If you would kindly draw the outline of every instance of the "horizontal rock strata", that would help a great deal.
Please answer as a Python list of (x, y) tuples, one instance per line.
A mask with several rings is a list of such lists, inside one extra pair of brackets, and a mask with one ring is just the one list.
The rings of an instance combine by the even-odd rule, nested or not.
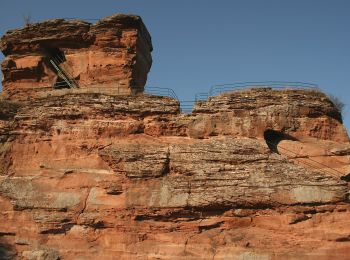
[(9, 31), (0, 39), (0, 48), (6, 57), (2, 64), (3, 80), (3, 89), (8, 98), (22, 100), (31, 97), (37, 97), (38, 94), (52, 89), (55, 83), (60, 82), (60, 86), (66, 84), (56, 72), (50, 61), (53, 57), (57, 60), (57, 64), (73, 79), (80, 88), (86, 88), (99, 91), (104, 90), (115, 93), (127, 94), (133, 91), (142, 92), (152, 63), (151, 53), (152, 49), (151, 37), (139, 16), (118, 14), (101, 19), (95, 25), (84, 21), (57, 19), (28, 25), (24, 28)]
[[(224, 94), (197, 105), (193, 114), (181, 114), (178, 102), (170, 98), (145, 95), (124, 96), (87, 93), (57, 93), (27, 102), (1, 101), (0, 114), (0, 257), (6, 259), (185, 259), (327, 259), (331, 257), (345, 260), (350, 249), (349, 162), (350, 144), (339, 113), (329, 100), (321, 93), (298, 91), (287, 92), (261, 89)], [(310, 159), (319, 162), (310, 167)], [(254, 115), (261, 116), (259, 122)], [(313, 124), (313, 131), (307, 127)], [(274, 146), (269, 142), (271, 136)]]

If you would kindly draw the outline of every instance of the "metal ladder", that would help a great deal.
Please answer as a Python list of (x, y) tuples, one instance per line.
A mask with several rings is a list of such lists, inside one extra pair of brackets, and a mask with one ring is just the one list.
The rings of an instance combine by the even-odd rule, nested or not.
[(63, 62), (64, 61), (57, 56), (53, 56), (49, 57), (49, 59), (50, 62), (55, 69), (57, 73), (58, 76), (64, 80), (62, 82), (58, 82), (53, 86), (55, 87), (59, 87), (60, 85), (58, 84), (62, 83), (66, 83), (70, 88), (78, 88), (79, 86), (72, 76), (59, 65), (59, 64)]

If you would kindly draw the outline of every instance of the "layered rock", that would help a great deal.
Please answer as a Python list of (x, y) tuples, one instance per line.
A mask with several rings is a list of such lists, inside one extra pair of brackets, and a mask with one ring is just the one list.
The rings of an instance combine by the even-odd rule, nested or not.
[(9, 31), (1, 38), (0, 47), (6, 58), (2, 64), (4, 94), (13, 99), (25, 99), (29, 97), (37, 97), (38, 92), (44, 92), (52, 89), (55, 84), (59, 87), (70, 87), (57, 72), (50, 60), (55, 60), (56, 64), (65, 72), (67, 77), (71, 78), (75, 85), (81, 88), (96, 89), (100, 92), (104, 90), (115, 93), (124, 94), (132, 92), (142, 92), (152, 63), (151, 53), (152, 49), (151, 37), (139, 16), (118, 14), (102, 19), (95, 24), (77, 20), (71, 20), (57, 19), (29, 25), (23, 28)]
[[(101, 20), (95, 24), (60, 19), (29, 25), (22, 29), (9, 31), (0, 41), (0, 48), (7, 57), (2, 65), (5, 100), (0, 101), (0, 259), (281, 259), (347, 259), (350, 251), (350, 207), (349, 203), (350, 159), (350, 143), (340, 113), (327, 96), (319, 91), (304, 89), (275, 90), (270, 88), (256, 88), (226, 93), (196, 104), (192, 114), (181, 114), (179, 101), (166, 97), (141, 94), (151, 65), (151, 39), (140, 17), (118, 14)], [(61, 79), (53, 67), (56, 61), (79, 88), (68, 89), (52, 89), (54, 84)]]
[[(85, 93), (58, 94), (35, 99), (31, 102), (9, 103), (2, 107), (1, 116), (0, 174), (0, 240), (2, 257), (32, 259), (277, 259), (327, 259), (331, 257), (345, 260), (350, 249), (350, 215), (348, 175), (350, 145), (338, 111), (323, 94), (304, 91), (279, 91), (261, 89), (231, 93), (211, 98), (208, 102), (197, 104), (193, 114), (185, 115), (180, 113), (178, 101), (169, 98), (144, 95), (125, 96)], [(308, 157), (323, 164), (317, 167), (301, 163)], [(270, 140), (266, 130), (280, 132)], [(312, 124), (315, 130), (307, 129)]]
[(235, 91), (212, 97), (206, 102), (198, 102), (194, 108), (193, 112), (196, 113), (199, 123), (198, 134), (204, 137), (212, 135), (221, 134), (241, 135), (250, 137), (263, 136), (266, 129), (271, 129), (302, 138), (308, 136), (320, 139), (344, 142), (348, 141), (348, 136), (345, 129), (342, 124), (341, 116), (339, 111), (327, 96), (319, 90), (299, 89), (291, 89), (279, 90), (268, 88), (254, 88), (246, 90)]

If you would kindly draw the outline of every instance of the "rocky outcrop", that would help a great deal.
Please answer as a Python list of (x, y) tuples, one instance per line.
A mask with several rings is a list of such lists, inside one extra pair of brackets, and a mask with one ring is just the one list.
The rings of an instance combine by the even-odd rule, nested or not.
[[(151, 63), (151, 39), (139, 16), (113, 15), (93, 24), (81, 21), (52, 20), (9, 32), (0, 40), (0, 48), (7, 57), (2, 65), (4, 76), (4, 92), (0, 104), (0, 259), (270, 259), (347, 259), (350, 251), (350, 206), (349, 202), (350, 162), (350, 142), (339, 111), (326, 95), (314, 89), (288, 89), (255, 88), (229, 92), (195, 104), (192, 114), (181, 114), (179, 101), (166, 97), (147, 95), (142, 92)], [(59, 57), (59, 66), (70, 75), (79, 88), (53, 89), (51, 85), (60, 80), (50, 64), (54, 55)]]
[[(349, 253), (350, 215), (348, 174), (350, 145), (338, 111), (323, 94), (303, 90), (281, 91), (260, 89), (225, 94), (198, 104), (192, 114), (181, 114), (178, 102), (170, 98), (151, 96), (143, 94), (128, 96), (88, 93), (56, 92), (28, 103), (20, 102), (13, 108), (8, 102), (0, 113), (10, 116), (1, 117), (0, 174), (0, 254), (1, 258), (38, 259), (147, 259), (327, 259), (331, 257), (345, 260)], [(273, 150), (265, 133), (267, 129), (281, 134), (271, 137), (275, 146)], [(314, 131), (307, 130), (310, 123), (315, 126)], [(310, 160), (319, 162), (310, 165)]]
[(345, 142), (348, 140), (348, 136), (342, 124), (341, 114), (338, 110), (326, 95), (319, 90), (310, 89), (291, 89), (279, 90), (268, 88), (254, 88), (246, 90), (235, 91), (212, 97), (207, 102), (198, 102), (194, 108), (193, 112), (197, 114), (197, 123), (196, 135), (207, 136), (220, 134), (241, 135), (250, 137), (263, 136), (266, 129), (271, 129), (293, 135), (296, 138), (308, 136), (326, 140), (331, 140)]
[(104, 88), (113, 93), (125, 94), (133, 92), (142, 92), (152, 63), (151, 53), (152, 49), (151, 37), (139, 16), (118, 14), (102, 19), (95, 24), (77, 20), (71, 20), (57, 19), (29, 25), (23, 28), (9, 31), (1, 38), (0, 47), (6, 58), (2, 65), (4, 94), (9, 98), (22, 100), (31, 97), (37, 97), (38, 93), (46, 92), (54, 87), (68, 87), (51, 62), (54, 59), (56, 63), (81, 88), (96, 89), (101, 92)]

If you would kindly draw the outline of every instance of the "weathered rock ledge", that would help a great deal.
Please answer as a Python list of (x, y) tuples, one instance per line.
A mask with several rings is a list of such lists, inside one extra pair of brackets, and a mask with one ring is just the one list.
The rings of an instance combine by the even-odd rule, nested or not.
[(350, 248), (349, 157), (350, 146), (347, 134), (341, 122), (341, 115), (324, 94), (302, 90), (280, 91), (269, 89), (254, 89), (223, 94), (198, 104), (191, 115), (180, 114), (178, 102), (170, 98), (145, 95), (124, 96), (90, 93), (55, 95), (35, 99), (29, 102), (8, 103), (0, 107), (0, 243), (0, 257), (7, 259), (245, 259), (347, 259)]
[[(41, 93), (48, 91), (54, 87), (67, 87), (67, 84), (54, 67), (58, 66), (72, 82), (81, 88), (89, 89), (100, 88), (108, 89), (125, 94), (135, 91), (142, 92), (152, 63), (151, 51), (153, 49), (150, 36), (140, 17), (133, 15), (117, 14), (102, 19), (94, 24), (83, 21), (58, 19), (31, 24), (21, 29), (10, 30), (0, 39), (0, 49), (6, 57), (2, 63), (3, 81), (3, 95), (14, 100), (21, 100), (36, 96)], [(52, 64), (53, 60), (56, 66)]]

